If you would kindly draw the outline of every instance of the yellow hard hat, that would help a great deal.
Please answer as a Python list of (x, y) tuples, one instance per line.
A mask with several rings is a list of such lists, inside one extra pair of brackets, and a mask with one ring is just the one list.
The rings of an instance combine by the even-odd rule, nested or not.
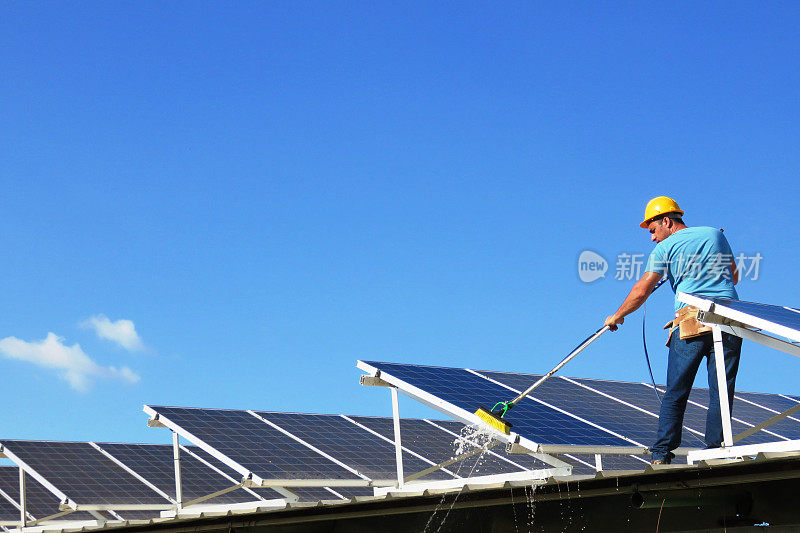
[(646, 229), (652, 219), (660, 215), (664, 215), (668, 213), (677, 213), (683, 216), (684, 212), (680, 208), (675, 200), (669, 197), (664, 196), (660, 196), (650, 200), (646, 205), (644, 219), (640, 226), (641, 227)]

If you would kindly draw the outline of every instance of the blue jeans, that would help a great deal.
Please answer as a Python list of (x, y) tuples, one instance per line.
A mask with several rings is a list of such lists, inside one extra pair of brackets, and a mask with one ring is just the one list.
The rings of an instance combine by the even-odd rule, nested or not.
[[(720, 447), (723, 437), (712, 333), (710, 332), (696, 337), (680, 340), (677, 329), (672, 334), (669, 350), (667, 377), (667, 387), (662, 399), (656, 443), (651, 448), (652, 459), (669, 463), (674, 456), (671, 452), (681, 444), (682, 425), (686, 404), (701, 361), (705, 356), (707, 362), (709, 393), (709, 408), (707, 412), (705, 442), (708, 448)], [(724, 358), (730, 407), (732, 408), (736, 377), (740, 358), (742, 339), (729, 334), (723, 333)]]

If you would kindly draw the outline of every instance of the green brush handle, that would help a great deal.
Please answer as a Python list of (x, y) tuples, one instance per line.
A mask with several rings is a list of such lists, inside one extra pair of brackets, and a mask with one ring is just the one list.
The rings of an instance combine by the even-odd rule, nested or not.
[[(492, 414), (497, 414), (500, 418), (504, 417), (507, 412), (513, 407), (513, 404), (509, 402), (497, 402), (492, 409)], [(501, 410), (499, 413), (494, 413), (498, 408), (499, 405)]]

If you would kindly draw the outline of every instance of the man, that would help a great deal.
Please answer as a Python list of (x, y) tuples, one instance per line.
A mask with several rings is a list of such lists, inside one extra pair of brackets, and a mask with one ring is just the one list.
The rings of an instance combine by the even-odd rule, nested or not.
[[(624, 317), (633, 312), (643, 304), (663, 276), (667, 277), (675, 293), (682, 292), (702, 297), (739, 298), (734, 286), (738, 281), (738, 274), (731, 249), (721, 230), (708, 227), (686, 227), (682, 218), (684, 213), (672, 198), (661, 196), (648, 201), (641, 227), (649, 230), (652, 241), (657, 243), (647, 262), (644, 275), (636, 283), (617, 311), (606, 319), (605, 324), (615, 331), (624, 321)], [(696, 321), (697, 310), (675, 299), (675, 319), (670, 324), (669, 348), (666, 391), (662, 399), (656, 443), (651, 447), (652, 464), (669, 464), (674, 456), (672, 451), (680, 445), (683, 419), (686, 403), (700, 363), (705, 356), (707, 360), (709, 391), (710, 395), (707, 415), (705, 441), (709, 448), (721, 446), (723, 438), (711, 329)], [(741, 338), (723, 333), (724, 356), (729, 399), (732, 404), (741, 347)]]

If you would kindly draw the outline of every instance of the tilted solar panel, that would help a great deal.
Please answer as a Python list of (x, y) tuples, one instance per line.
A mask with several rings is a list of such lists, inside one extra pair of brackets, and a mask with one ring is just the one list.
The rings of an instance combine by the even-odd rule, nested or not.
[(245, 411), (155, 406), (149, 406), (161, 417), (175, 424), (193, 436), (195, 444), (205, 443), (245, 469), (264, 479), (358, 479), (352, 472), (295, 440)]
[[(514, 424), (513, 431), (537, 443), (572, 445), (576, 444), (609, 445), (609, 436), (619, 436), (616, 445), (650, 445), (655, 441), (660, 405), (652, 388), (644, 384), (573, 378), (554, 376), (531, 394), (546, 411), (529, 409), (534, 400), (521, 401), (505, 417)], [(382, 377), (390, 376), (465, 411), (474, 410), (476, 405), (490, 406), (499, 399), (509, 399), (538, 379), (538, 375), (373, 362), (365, 364), (380, 370)], [(793, 405), (792, 399), (774, 395), (741, 392), (735, 396), (732, 425), (734, 436), (744, 432)], [(694, 388), (686, 408), (682, 446), (705, 448), (704, 434), (708, 409), (708, 389)], [(742, 445), (800, 438), (800, 412), (795, 419), (786, 419), (737, 441)], [(615, 467), (641, 468), (636, 458), (608, 457), (604, 459), (604, 468)], [(592, 458), (578, 457), (593, 464)], [(509, 387), (501, 390), (496, 389), (500, 384)], [(575, 425), (580, 425), (581, 432), (575, 432)], [(658, 389), (663, 394), (663, 385)]]
[(170, 504), (167, 500), (126, 471), (88, 443), (80, 442), (27, 441), (17, 440), (0, 440), (6, 451), (12, 453), (51, 483), (68, 497), (78, 504), (84, 503), (114, 505), (135, 504)]
[(786, 327), (800, 332), (800, 309), (738, 300), (733, 300), (721, 298), (706, 298), (717, 304), (732, 309), (736, 311)]
[[(491, 408), (495, 402), (512, 399), (515, 394), (504, 387), (463, 369), (364, 361), (369, 365), (406, 383), (459, 408), (472, 413), (480, 406)], [(632, 446), (630, 442), (553, 408), (532, 400), (528, 399), (520, 402), (507, 414), (506, 419), (514, 424), (514, 431), (536, 443), (545, 444)]]
[[(745, 301), (702, 297), (679, 292), (676, 298), (682, 302), (696, 307), (709, 315), (702, 314), (697, 317), (703, 321), (723, 324), (723, 330), (729, 322), (715, 317), (720, 317), (734, 321), (732, 325), (737, 326), (736, 322), (743, 324), (750, 330), (756, 330), (760, 333), (768, 333), (791, 340), (788, 345), (783, 346), (779, 343), (766, 343), (772, 347), (797, 355), (800, 351), (800, 310), (793, 308)], [(733, 333), (758, 342), (766, 342), (758, 334), (736, 331), (734, 327)]]

